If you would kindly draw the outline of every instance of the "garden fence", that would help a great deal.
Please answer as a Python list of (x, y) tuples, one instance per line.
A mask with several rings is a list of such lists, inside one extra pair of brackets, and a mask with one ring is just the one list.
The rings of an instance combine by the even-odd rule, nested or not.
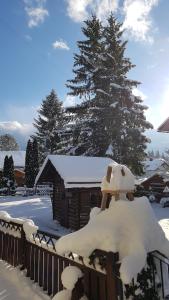
[[(28, 241), (25, 236), (22, 225), (14, 222), (8, 222), (0, 219), (0, 258), (15, 267), (19, 265), (21, 269), (26, 270), (26, 276), (35, 282), (46, 291), (47, 291), (48, 295), (53, 296), (59, 291), (63, 289), (61, 278), (61, 274), (65, 267), (71, 265), (79, 267), (82, 271), (84, 275), (83, 280), (83, 285), (85, 293), (89, 300), (123, 300), (123, 292), (121, 280), (119, 279), (118, 268), (118, 254), (110, 252), (108, 253), (103, 251), (97, 250), (93, 253), (89, 259), (85, 259), (76, 255), (71, 253), (67, 257), (56, 254), (55, 243), (59, 237), (40, 230), (35, 234), (34, 234), (32, 239)], [(79, 291), (75, 289), (72, 295), (72, 300), (77, 300)]]

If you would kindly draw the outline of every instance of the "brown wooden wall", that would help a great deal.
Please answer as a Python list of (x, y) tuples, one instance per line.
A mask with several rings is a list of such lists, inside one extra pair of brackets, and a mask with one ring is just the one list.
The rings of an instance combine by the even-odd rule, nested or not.
[(100, 188), (78, 188), (76, 189), (72, 189), (66, 190), (66, 192), (65, 197), (68, 204), (68, 223), (70, 228), (74, 230), (77, 230), (81, 228), (86, 225), (89, 220), (89, 216), (90, 214), (91, 208), (96, 206), (100, 206), (101, 200), (101, 193)]
[(162, 176), (161, 176), (157, 174), (155, 174), (155, 175), (151, 177), (144, 181), (141, 185), (147, 190), (149, 190), (149, 189), (153, 183), (154, 184), (158, 183), (160, 184), (164, 184), (164, 182)]
[(86, 225), (89, 219), (91, 208), (96, 206), (100, 206), (101, 200), (101, 193), (100, 188), (79, 188), (65, 189), (63, 180), (50, 161), (48, 161), (39, 179), (37, 184), (42, 184), (46, 182), (51, 182), (53, 185), (53, 193), (51, 198), (53, 214), (53, 219), (59, 221), (62, 226), (73, 229), (73, 230), (77, 230), (81, 228)]

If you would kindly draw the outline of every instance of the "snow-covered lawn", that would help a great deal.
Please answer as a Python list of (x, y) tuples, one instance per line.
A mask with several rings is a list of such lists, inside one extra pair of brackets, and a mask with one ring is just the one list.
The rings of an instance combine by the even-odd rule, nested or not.
[(27, 218), (32, 219), (37, 226), (39, 226), (39, 229), (50, 232), (57, 235), (63, 235), (69, 233), (70, 231), (60, 226), (57, 222), (53, 221), (52, 216), (52, 208), (51, 201), (50, 197), (46, 196), (38, 197), (40, 196), (27, 197), (15, 196), (7, 196), (5, 197), (0, 197), (0, 211), (6, 211), (13, 217)]
[(50, 298), (46, 295), (40, 289), (36, 284), (32, 284), (32, 281), (28, 278), (21, 272), (17, 269), (12, 267), (6, 263), (0, 260), (0, 300), (31, 300), (29, 299), (36, 300), (50, 300)]
[(154, 210), (156, 216), (165, 233), (168, 240), (169, 240), (169, 207), (162, 208), (161, 204), (153, 203), (152, 206)]

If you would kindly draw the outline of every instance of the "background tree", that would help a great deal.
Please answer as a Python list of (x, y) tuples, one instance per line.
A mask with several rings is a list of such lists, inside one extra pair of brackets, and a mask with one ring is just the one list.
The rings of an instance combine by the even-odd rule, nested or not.
[(37, 141), (35, 138), (32, 142), (29, 138), (26, 149), (25, 166), (25, 185), (30, 188), (31, 188), (34, 186), (35, 180), (39, 170), (39, 162), (38, 145)]
[(0, 138), (0, 151), (14, 151), (19, 150), (19, 146), (16, 141), (14, 137), (12, 135), (8, 134), (3, 134), (5, 135), (1, 135)]
[(29, 138), (26, 149), (25, 164), (25, 185), (30, 188), (32, 188), (34, 184), (34, 179), (32, 175), (33, 171), (33, 146), (31, 141)]
[(51, 91), (51, 92), (42, 103), (41, 107), (39, 111), (39, 114), (37, 119), (35, 119), (34, 125), (36, 129), (36, 134), (32, 137), (37, 139), (39, 147), (40, 160), (43, 161), (43, 160), (48, 154), (57, 153), (60, 147), (60, 137), (59, 133), (62, 128), (63, 124), (63, 113), (62, 104), (59, 100), (54, 90)]
[(14, 157), (10, 156), (11, 157), (5, 156), (3, 170), (3, 183), (4, 187), (7, 187), (8, 189), (8, 193), (10, 194), (14, 194), (15, 192), (15, 183), (14, 166), (13, 158)]
[(69, 80), (67, 85), (71, 90), (69, 94), (82, 97), (83, 103), (70, 110), (75, 113), (75, 126), (73, 138), (74, 144), (72, 145), (77, 155), (108, 156), (120, 163), (126, 164), (132, 169), (135, 174), (141, 174), (143, 171), (142, 161), (146, 155), (145, 151), (148, 140), (144, 134), (146, 129), (152, 128), (152, 125), (146, 121), (144, 114), (146, 108), (142, 103), (141, 97), (135, 97), (132, 93), (133, 88), (137, 86), (139, 82), (127, 78), (128, 72), (134, 67), (129, 58), (125, 56), (127, 41), (123, 41), (123, 32), (121, 29), (122, 24), (118, 22), (111, 14), (107, 23), (104, 27), (95, 16), (85, 22), (82, 30), (85, 36), (85, 41), (78, 42), (79, 54), (74, 56), (74, 66), (73, 71), (76, 77), (72, 80)]
[(4, 160), (3, 171), (3, 175), (4, 179), (8, 179), (9, 175), (9, 160), (7, 155), (6, 155)]
[(38, 143), (36, 139), (37, 138), (34, 138), (32, 144), (32, 152), (33, 158), (32, 156), (33, 164), (33, 168), (32, 173), (34, 174), (32, 174), (34, 182), (35, 182), (36, 177), (39, 171), (39, 156)]

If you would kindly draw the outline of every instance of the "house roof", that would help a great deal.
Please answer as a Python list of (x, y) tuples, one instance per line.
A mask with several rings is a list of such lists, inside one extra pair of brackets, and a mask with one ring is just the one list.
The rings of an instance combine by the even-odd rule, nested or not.
[(11, 156), (13, 157), (14, 165), (15, 168), (24, 168), (25, 166), (25, 153), (27, 152), (23, 151), (0, 151), (0, 169), (3, 169), (4, 162), (5, 156)]
[(157, 131), (162, 132), (169, 132), (169, 117), (158, 127)]
[(157, 158), (157, 159), (148, 160), (144, 161), (144, 168), (146, 172), (149, 171), (157, 171), (160, 167), (165, 165), (169, 167), (169, 165), (165, 160), (161, 158)]
[(49, 155), (45, 160), (37, 176), (35, 183), (37, 183), (48, 161), (50, 161), (64, 181), (65, 186), (66, 188), (83, 187), (95, 187), (100, 186), (103, 176), (106, 174), (107, 166), (114, 161), (108, 158), (96, 157), (75, 156), (61, 155)]

